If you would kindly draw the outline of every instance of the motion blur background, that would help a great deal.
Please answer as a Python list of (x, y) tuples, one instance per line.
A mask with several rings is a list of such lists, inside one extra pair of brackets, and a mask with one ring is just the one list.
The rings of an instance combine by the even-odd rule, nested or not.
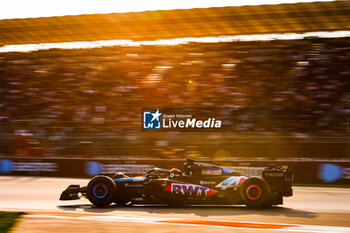
[[(179, 159), (190, 157), (211, 159), (298, 158), (325, 159), (350, 158), (349, 123), (350, 71), (350, 1), (324, 1), (318, 2), (183, 9), (120, 13), (78, 15), (34, 18), (0, 19), (0, 155), (10, 157), (156, 158)], [(229, 132), (141, 132), (141, 107), (214, 108), (225, 109), (217, 113), (228, 122), (236, 110), (242, 108), (283, 110), (284, 114), (271, 116), (252, 112), (240, 116)], [(256, 115), (273, 122), (274, 127), (258, 124)]]

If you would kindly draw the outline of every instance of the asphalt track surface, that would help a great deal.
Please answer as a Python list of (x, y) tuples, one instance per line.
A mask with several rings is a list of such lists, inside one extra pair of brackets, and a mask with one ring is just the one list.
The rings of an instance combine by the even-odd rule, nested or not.
[(350, 232), (350, 189), (334, 188), (294, 187), (294, 197), (285, 198), (284, 205), (263, 210), (248, 209), (243, 206), (197, 206), (174, 208), (163, 206), (129, 206), (123, 207), (111, 206), (107, 208), (98, 208), (91, 205), (88, 200), (64, 201), (58, 201), (59, 194), (70, 184), (76, 184), (87, 185), (88, 179), (45, 178), (0, 176), (0, 210), (21, 211), (27, 213), (17, 225), (14, 231), (15, 233), (40, 232), (175, 232), (183, 231), (215, 232)]

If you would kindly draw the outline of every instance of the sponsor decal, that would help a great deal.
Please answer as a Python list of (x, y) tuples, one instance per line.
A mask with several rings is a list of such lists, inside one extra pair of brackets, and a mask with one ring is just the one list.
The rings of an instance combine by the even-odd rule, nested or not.
[(229, 187), (232, 187), (236, 188), (242, 184), (247, 178), (248, 177), (242, 176), (233, 176), (226, 179), (216, 186), (217, 187), (222, 188), (224, 190)]
[(172, 183), (166, 187), (165, 191), (168, 191), (172, 193), (177, 194), (193, 196), (205, 197), (209, 197), (217, 193), (217, 191), (209, 188), (198, 185), (193, 184), (183, 183), (174, 182)]
[(169, 176), (170, 178), (179, 177), (181, 176), (181, 173), (170, 172)]
[(199, 162), (194, 162), (193, 164), (198, 166), (199, 167), (212, 167), (212, 164), (203, 163)]
[(143, 187), (143, 185), (141, 184), (131, 184), (127, 183), (126, 182), (125, 187)]
[(284, 175), (284, 173), (276, 172), (269, 172), (264, 174), (267, 176), (272, 177), (283, 177)]
[(207, 169), (203, 169), (201, 173), (203, 175), (221, 175), (222, 173), (222, 169), (213, 168), (209, 168)]
[(200, 184), (203, 185), (209, 185), (216, 184), (216, 182), (214, 181), (200, 181)]
[(250, 177), (251, 176), (256, 176), (261, 177), (262, 175), (262, 173), (266, 167), (254, 167), (236, 166), (231, 166), (229, 167), (225, 167), (228, 169)]

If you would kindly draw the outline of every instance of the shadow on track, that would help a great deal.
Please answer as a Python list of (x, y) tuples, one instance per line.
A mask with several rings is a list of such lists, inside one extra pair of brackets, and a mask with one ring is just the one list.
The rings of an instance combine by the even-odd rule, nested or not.
[(60, 209), (69, 211), (82, 210), (86, 212), (95, 213), (109, 213), (113, 212), (115, 214), (119, 212), (146, 212), (150, 214), (162, 214), (165, 218), (167, 215), (178, 214), (194, 214), (198, 216), (204, 217), (213, 216), (226, 216), (249, 215), (274, 216), (296, 217), (301, 218), (315, 218), (319, 215), (316, 213), (303, 210), (294, 209), (283, 207), (274, 207), (267, 209), (249, 209), (244, 206), (201, 206), (179, 207), (169, 207), (166, 205), (144, 205), (126, 206), (122, 206), (112, 205), (104, 208), (96, 207), (90, 204), (84, 205), (62, 205), (56, 206)]

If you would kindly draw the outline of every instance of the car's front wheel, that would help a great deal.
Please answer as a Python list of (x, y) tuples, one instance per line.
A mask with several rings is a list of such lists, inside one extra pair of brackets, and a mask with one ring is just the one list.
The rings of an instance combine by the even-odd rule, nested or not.
[(98, 176), (93, 177), (90, 181), (87, 186), (87, 197), (91, 203), (95, 205), (96, 206), (102, 207), (110, 205), (115, 200), (117, 189), (115, 182), (110, 178), (110, 177), (102, 175), (98, 175)]

